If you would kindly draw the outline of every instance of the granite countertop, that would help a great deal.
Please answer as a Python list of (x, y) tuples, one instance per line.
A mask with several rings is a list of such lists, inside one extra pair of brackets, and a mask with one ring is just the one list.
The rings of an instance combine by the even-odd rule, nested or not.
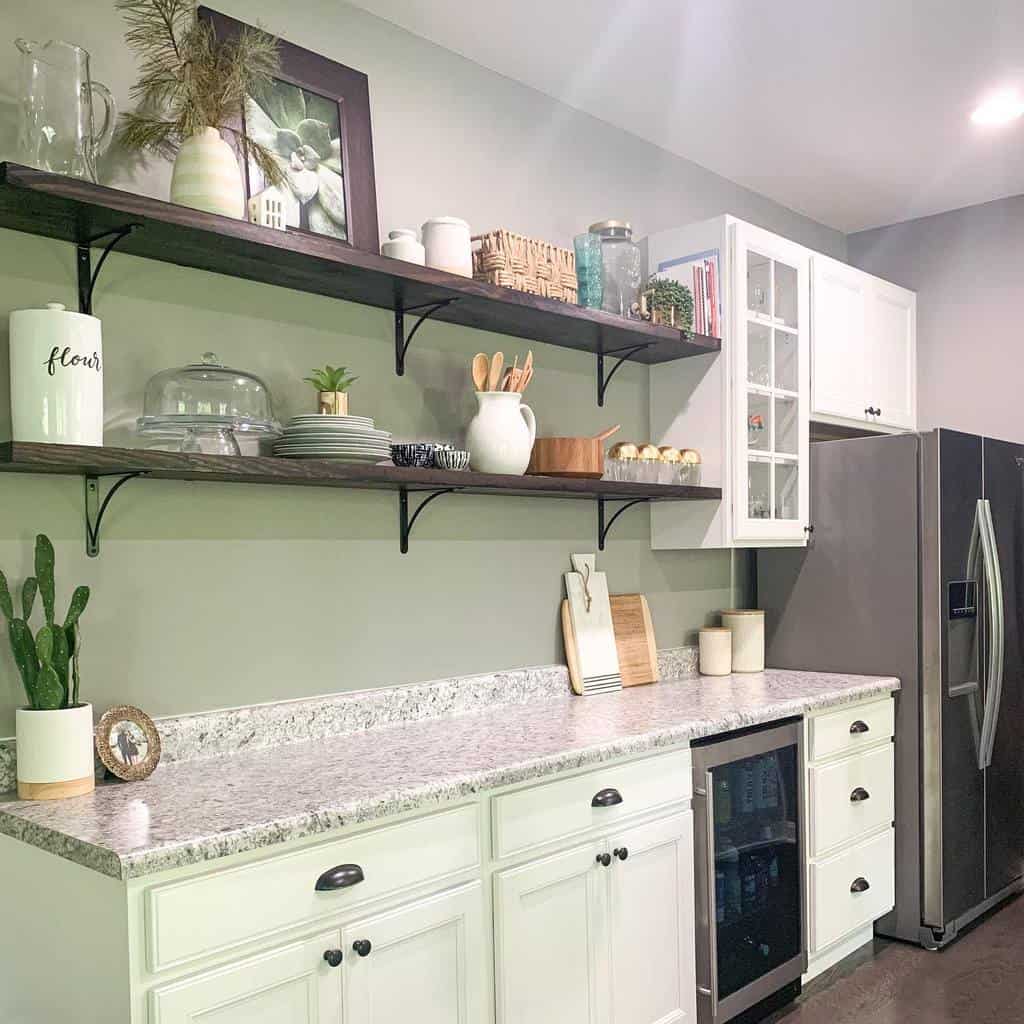
[(115, 878), (128, 879), (272, 845), (466, 797), (477, 792), (736, 729), (883, 694), (900, 687), (896, 678), (771, 670), (761, 674), (670, 681), (587, 698), (560, 698), (375, 729), (336, 738), (295, 743), (213, 759), (168, 765), (142, 783), (101, 783), (93, 794), (57, 802), (0, 801), (0, 832)]

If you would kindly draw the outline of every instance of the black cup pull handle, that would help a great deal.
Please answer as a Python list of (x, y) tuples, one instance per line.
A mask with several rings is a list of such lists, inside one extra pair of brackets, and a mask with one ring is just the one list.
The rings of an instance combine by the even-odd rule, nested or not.
[(605, 788), (596, 793), (592, 799), (591, 804), (592, 807), (608, 807), (617, 805), (623, 803), (623, 798), (617, 789), (613, 788)]
[(358, 864), (342, 864), (325, 871), (317, 880), (314, 891), (323, 892), (335, 891), (353, 886), (364, 881), (365, 877), (363, 870)]
[(868, 791), (862, 787), (856, 787), (852, 792), (850, 796), (850, 801), (853, 803), (863, 802), (869, 799), (870, 795)]
[(323, 954), (324, 961), (332, 968), (336, 968), (340, 966), (343, 960), (343, 951), (339, 949), (328, 949)]
[(849, 731), (851, 735), (863, 734), (869, 732), (869, 726), (862, 720), (856, 720), (851, 725)]
[(850, 892), (855, 894), (867, 891), (870, 887), (870, 883), (863, 877), (858, 877), (851, 883)]

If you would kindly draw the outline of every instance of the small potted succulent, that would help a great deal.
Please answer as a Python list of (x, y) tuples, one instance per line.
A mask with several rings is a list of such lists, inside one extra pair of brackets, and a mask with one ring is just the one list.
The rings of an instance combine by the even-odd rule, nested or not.
[[(5, 576), (0, 571), (0, 611), (6, 619), (12, 652), (28, 699), (28, 706), (16, 710), (17, 766), (18, 795), (23, 799), (56, 799), (88, 793), (94, 788), (93, 720), (91, 704), (80, 702), (79, 656), (81, 648), (80, 620), (91, 595), (88, 586), (76, 587), (62, 623), (55, 616), (54, 547), (47, 536), (39, 534), (35, 546), (35, 575), (24, 580), (20, 594), (21, 617), (15, 614), (15, 604)], [(29, 624), (38, 597), (42, 606), (44, 623), (34, 635)]]
[(348, 415), (348, 388), (359, 378), (348, 374), (348, 367), (333, 367), (328, 364), (324, 368), (311, 370), (312, 376), (303, 379), (312, 384), (318, 393), (318, 410), (319, 414), (342, 416)]
[(694, 303), (691, 290), (685, 285), (673, 280), (656, 276), (649, 279), (641, 294), (641, 316), (653, 323), (676, 327), (682, 330), (691, 330), (693, 322)]

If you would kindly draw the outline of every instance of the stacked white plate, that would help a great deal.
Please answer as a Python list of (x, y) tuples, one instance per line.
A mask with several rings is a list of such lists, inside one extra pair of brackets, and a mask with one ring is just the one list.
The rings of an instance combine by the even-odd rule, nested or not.
[(293, 417), (283, 428), (283, 435), (274, 445), (274, 454), (285, 458), (308, 459), (330, 459), (339, 461), (371, 464), (386, 461), (390, 456), (390, 433), (375, 428), (373, 419), (366, 417), (311, 414)]

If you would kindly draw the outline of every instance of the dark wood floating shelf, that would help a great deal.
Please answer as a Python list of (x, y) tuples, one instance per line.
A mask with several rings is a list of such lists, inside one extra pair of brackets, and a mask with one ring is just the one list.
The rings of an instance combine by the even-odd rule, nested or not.
[[(0, 445), (0, 472), (76, 475), (86, 478), (86, 534), (90, 554), (98, 550), (99, 525), (108, 500), (99, 501), (98, 482), (101, 477), (119, 477), (108, 493), (108, 499), (121, 484), (136, 477), (181, 480), (388, 490), (399, 493), (403, 552), (407, 550), (409, 533), (420, 510), (435, 497), (450, 493), (596, 500), (598, 504), (599, 547), (603, 549), (608, 530), (619, 513), (635, 503), (654, 501), (721, 500), (722, 492), (718, 487), (662, 485), (538, 476), (512, 476), (481, 473), (399, 468), (391, 465), (355, 465), (325, 460), (292, 460), (270, 457), (231, 457), (122, 448), (7, 442)], [(408, 495), (419, 493), (428, 495), (409, 517)], [(605, 505), (607, 501), (625, 503), (605, 522)]]
[(393, 310), (398, 321), (396, 335), (401, 335), (398, 369), (401, 374), (405, 341), (401, 322), (405, 313), (427, 313), (437, 320), (602, 355), (629, 353), (629, 359), (649, 364), (720, 352), (720, 340), (536, 296), (357, 250), (335, 240), (304, 232), (274, 230), (80, 180), (4, 162), (0, 166), (0, 226), (81, 245), (102, 244), (134, 225), (134, 229), (117, 242), (117, 251), (156, 260)]

